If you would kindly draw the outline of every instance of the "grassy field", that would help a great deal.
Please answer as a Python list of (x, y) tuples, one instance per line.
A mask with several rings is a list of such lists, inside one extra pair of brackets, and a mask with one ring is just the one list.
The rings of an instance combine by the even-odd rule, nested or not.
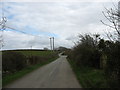
[[(2, 78), (2, 82), (3, 86), (4, 86), (12, 82), (17, 79), (18, 79), (23, 76), (33, 71), (34, 70), (35, 70), (40, 67), (53, 61), (54, 59), (55, 61), (58, 57), (57, 54), (54, 58), (50, 58), (50, 59), (44, 62), (30, 66), (27, 67), (19, 71), (8, 75)], [(56, 52), (46, 51), (25, 51), (27, 50), (20, 51), (16, 51), (15, 49), (15, 52), (20, 52), (24, 54), (26, 56), (32, 56), (30, 55), (35, 56), (41, 56), (46, 57), (55, 53)]]
[(24, 54), (26, 56), (32, 56), (30, 55), (35, 56), (47, 56), (53, 54), (53, 51), (45, 51), (33, 50), (12, 50), (10, 51), (20, 52)]
[(75, 65), (73, 61), (69, 60), (68, 60), (71, 65), (72, 68), (76, 75), (77, 79), (78, 79), (80, 84), (81, 84), (83, 88), (108, 88), (107, 83), (106, 85), (106, 80), (104, 74), (102, 70), (95, 69), (90, 67), (81, 67), (81, 68)]
[(18, 51), (21, 52), (25, 55), (28, 56), (32, 55), (35, 56), (33, 55), (40, 56), (47, 56), (53, 53), (50, 51)]

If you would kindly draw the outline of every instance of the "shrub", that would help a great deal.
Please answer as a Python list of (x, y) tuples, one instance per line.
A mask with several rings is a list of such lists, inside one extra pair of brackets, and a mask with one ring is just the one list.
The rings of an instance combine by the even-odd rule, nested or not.
[(119, 53), (120, 47), (120, 42), (117, 42), (111, 45), (113, 46), (109, 49), (110, 51), (111, 52), (107, 52), (107, 62), (105, 70), (105, 73), (109, 86), (114, 87), (120, 87), (119, 82), (120, 84), (120, 51)]
[(29, 63), (30, 65), (37, 64), (44, 62), (45, 62), (50, 59), (50, 58), (42, 56), (31, 56), (27, 59), (29, 59)]
[(2, 69), (4, 73), (8, 73), (6, 72), (12, 73), (16, 71), (18, 71), (25, 67), (26, 65), (26, 57), (22, 54), (20, 52), (16, 52), (8, 51), (10, 52), (4, 51), (2, 57)]
[(80, 35), (80, 40), (73, 49), (72, 52), (68, 57), (75, 61), (75, 63), (79, 66), (89, 66), (97, 68), (100, 68), (100, 57), (101, 55), (97, 47), (98, 42), (96, 38), (97, 38), (99, 37), (95, 37), (95, 38), (87, 34), (88, 35)]
[(80, 35), (80, 39), (76, 45), (71, 51), (68, 55), (69, 55), (70, 60), (74, 60), (75, 65), (77, 65), (79, 67), (83, 66), (86, 67), (95, 67), (93, 68), (97, 69), (101, 68), (104, 72), (105, 77), (106, 77), (105, 81), (107, 85), (107, 86), (112, 87), (118, 87), (120, 88), (120, 58), (120, 42), (116, 41), (113, 42), (113, 41), (106, 40), (98, 38), (99, 36), (100, 35), (95, 35), (96, 37), (94, 38), (93, 36), (89, 35)]

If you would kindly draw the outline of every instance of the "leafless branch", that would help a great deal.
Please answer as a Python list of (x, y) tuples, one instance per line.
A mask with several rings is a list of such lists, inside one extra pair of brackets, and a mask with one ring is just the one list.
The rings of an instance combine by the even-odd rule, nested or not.
[(110, 25), (105, 23), (101, 20), (100, 20), (103, 24), (112, 28), (115, 29), (114, 27)]
[[(106, 23), (101, 20), (102, 24), (103, 24), (115, 30), (118, 35), (119, 36), (120, 36), (120, 32), (119, 28), (118, 24), (119, 25), (118, 23), (120, 23), (119, 20), (120, 22), (119, 18), (120, 20), (120, 12), (119, 12), (117, 7), (116, 7), (114, 3), (113, 4), (114, 8), (106, 9), (108, 8), (104, 7), (105, 11), (103, 12), (102, 12), (104, 16), (111, 24), (111, 25)], [(109, 32), (107, 33), (109, 34), (106, 34), (109, 39), (112, 37), (113, 40), (117, 39), (116, 38), (112, 36), (116, 36), (114, 35)]]

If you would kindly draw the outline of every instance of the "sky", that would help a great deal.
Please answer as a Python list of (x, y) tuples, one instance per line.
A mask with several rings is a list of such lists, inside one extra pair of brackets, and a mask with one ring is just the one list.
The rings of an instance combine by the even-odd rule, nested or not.
[[(50, 37), (54, 37), (55, 39), (55, 48), (62, 46), (64, 47), (71, 48), (74, 46), (74, 41), (75, 43), (78, 39), (78, 35), (80, 34), (89, 33), (98, 33), (104, 36), (105, 29), (109, 29), (107, 27), (100, 22), (100, 20), (103, 20), (107, 22), (105, 18), (102, 13), (105, 9), (104, 7), (109, 8), (114, 7), (113, 2), (115, 5), (118, 0), (43, 0), (15, 0), (4, 0), (3, 6), (4, 14), (4, 15), (7, 19), (7, 21), (6, 25), (16, 30), (18, 30), (22, 32), (15, 31), (11, 29), (5, 28), (7, 29), (2, 32), (0, 32), (2, 34), (4, 45), (3, 49), (28, 49), (32, 47), (32, 48), (37, 49), (50, 48)], [(2, 16), (2, 10), (0, 10), (0, 19)], [(0, 8), (2, 8), (2, 4), (0, 2)], [(20, 33), (24, 32), (28, 34)]]

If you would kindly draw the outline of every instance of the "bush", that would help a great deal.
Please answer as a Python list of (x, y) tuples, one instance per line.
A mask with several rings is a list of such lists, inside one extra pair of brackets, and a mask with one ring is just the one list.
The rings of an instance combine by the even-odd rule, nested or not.
[(31, 65), (38, 64), (44, 62), (45, 62), (50, 59), (50, 58), (42, 56), (31, 56), (27, 59), (29, 59), (29, 64)]
[(85, 36), (80, 35), (80, 40), (73, 49), (71, 53), (68, 57), (73, 60), (75, 61), (78, 66), (88, 66), (98, 68), (100, 68), (100, 57), (101, 55), (97, 47), (97, 45), (98, 41), (96, 41), (97, 39), (89, 35), (83, 35)]
[(117, 42), (111, 45), (113, 46), (109, 49), (111, 49), (110, 52), (107, 52), (107, 65), (106, 63), (105, 73), (109, 86), (114, 87), (120, 87), (119, 82), (120, 84), (120, 50), (119, 52), (120, 48), (120, 42)]
[(3, 73), (12, 73), (16, 71), (18, 71), (25, 67), (26, 67), (26, 57), (22, 54), (19, 52), (14, 52), (10, 51), (10, 52), (5, 51), (1, 54), (3, 54), (2, 57), (2, 67)]
[[(44, 54), (43, 55), (38, 55), (36, 54), (36, 55), (34, 54), (34, 55), (29, 55), (27, 56), (27, 65), (41, 64), (40, 63), (43, 63), (49, 61), (50, 59), (56, 58), (58, 56), (56, 52), (49, 52), (49, 53), (45, 51), (45, 52), (43, 52)], [(47, 55), (46, 53), (48, 53)], [(32, 53), (30, 52), (30, 53)], [(46, 53), (45, 53), (46, 52)]]
[(92, 67), (96, 69), (100, 69), (101, 68), (104, 72), (104, 74), (106, 78), (105, 83), (107, 80), (107, 86), (112, 87), (118, 87), (120, 88), (120, 58), (120, 42), (116, 41), (113, 42), (113, 41), (106, 40), (98, 38), (100, 36), (96, 35), (95, 39), (93, 36), (89, 35), (80, 35), (80, 39), (76, 45), (71, 51), (68, 56), (70, 60), (72, 60), (75, 64), (76, 65), (79, 67), (83, 66), (86, 67)]

